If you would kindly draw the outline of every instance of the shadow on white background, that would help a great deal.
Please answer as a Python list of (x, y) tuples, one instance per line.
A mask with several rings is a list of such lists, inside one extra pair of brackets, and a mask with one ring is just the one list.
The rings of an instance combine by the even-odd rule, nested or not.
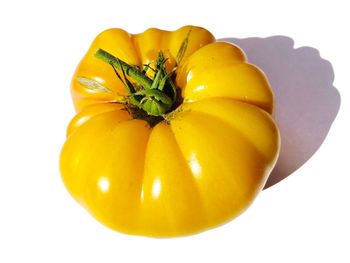
[(229, 38), (221, 39), (238, 45), (244, 50), (250, 62), (256, 65), (265, 72), (272, 86), (275, 96), (275, 110), (274, 114), (281, 133), (281, 152), (277, 163), (266, 184), (265, 189), (279, 182), (290, 175), (307, 161), (318, 149), (326, 137), (332, 123), (337, 115), (340, 105), (340, 96), (337, 90), (333, 87), (334, 73), (330, 62), (321, 58), (318, 49), (307, 47), (294, 48), (294, 42), (291, 38), (284, 36), (273, 36), (266, 38), (249, 38), (243, 39)]

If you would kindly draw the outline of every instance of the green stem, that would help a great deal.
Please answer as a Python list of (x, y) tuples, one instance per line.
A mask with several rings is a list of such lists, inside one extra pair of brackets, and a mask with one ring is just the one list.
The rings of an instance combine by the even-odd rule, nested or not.
[[(128, 92), (128, 98), (129, 104), (134, 106), (152, 116), (159, 116), (167, 113), (172, 110), (177, 96), (177, 90), (170, 76), (165, 69), (165, 64), (167, 60), (164, 57), (162, 51), (159, 52), (156, 62), (156, 67), (154, 70), (154, 79), (149, 78), (146, 73), (135, 66), (130, 65), (100, 48), (95, 54), (95, 57), (105, 62), (110, 64), (113, 68), (117, 76), (124, 84)], [(124, 75), (119, 74), (116, 70), (121, 70)], [(132, 114), (134, 115), (143, 116), (142, 114)], [(129, 77), (135, 82), (131, 82), (128, 77)]]
[(136, 81), (145, 88), (147, 89), (151, 88), (153, 81), (139, 70), (138, 68), (131, 66), (125, 62), (115, 57), (102, 49), (97, 49), (99, 50), (95, 53), (95, 57), (100, 59), (112, 65), (116, 68), (125, 72), (125, 74), (129, 76)]

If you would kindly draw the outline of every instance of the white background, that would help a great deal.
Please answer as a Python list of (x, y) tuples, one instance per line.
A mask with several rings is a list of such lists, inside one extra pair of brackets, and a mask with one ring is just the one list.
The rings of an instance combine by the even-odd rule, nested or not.
[[(350, 42), (348, 36), (349, 13), (344, 1), (184, 1), (37, 1), (14, 1), (0, 2), (0, 234), (0, 262), (212, 262), (350, 262), (350, 222), (349, 138), (350, 130), (346, 125), (349, 121), (350, 60), (349, 53)], [(321, 56), (332, 64), (335, 77), (334, 84), (341, 96), (340, 110), (325, 140), (319, 149), (306, 163), (284, 180), (262, 192), (251, 207), (238, 218), (220, 227), (189, 237), (169, 239), (156, 239), (125, 235), (108, 229), (96, 222), (68, 194), (61, 181), (58, 168), (59, 153), (65, 138), (65, 129), (74, 112), (70, 98), (69, 87), (72, 74), (77, 64), (95, 36), (102, 30), (112, 27), (121, 27), (132, 33), (141, 32), (150, 27), (172, 30), (187, 24), (199, 25), (208, 29), (218, 38), (231, 37), (235, 38), (285, 36), (294, 40), (295, 47), (309, 46), (318, 50)]]

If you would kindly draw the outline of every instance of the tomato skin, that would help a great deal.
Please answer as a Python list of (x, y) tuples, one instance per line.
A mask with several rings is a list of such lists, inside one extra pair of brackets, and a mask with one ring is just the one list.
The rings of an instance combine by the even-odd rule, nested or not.
[[(127, 94), (124, 86), (116, 76), (110, 65), (94, 57), (94, 55), (98, 49), (103, 49), (129, 64), (141, 66), (155, 60), (159, 50), (162, 50), (168, 59), (167, 70), (170, 72), (175, 65), (177, 53), (183, 41), (190, 30), (190, 40), (187, 46), (183, 61), (190, 55), (202, 46), (215, 41), (214, 36), (208, 31), (202, 28), (191, 26), (185, 26), (173, 32), (153, 28), (149, 29), (142, 33), (138, 34), (130, 34), (122, 29), (114, 28), (106, 30), (99, 34), (95, 39), (77, 68), (72, 80), (71, 91), (75, 107), (77, 111), (82, 110), (85, 106), (102, 102), (111, 102), (120, 100)], [(111, 92), (108, 93), (89, 89), (79, 83), (77, 79), (80, 75), (97, 81), (103, 86), (108, 88)]]
[[(120, 29), (107, 30), (97, 37), (75, 72), (72, 84), (73, 101), (78, 112), (67, 128), (67, 139), (61, 153), (60, 168), (63, 181), (71, 195), (102, 223), (113, 229), (130, 234), (158, 237), (169, 237), (193, 234), (216, 226), (234, 218), (246, 209), (262, 189), (277, 159), (280, 145), (279, 131), (271, 115), (273, 108), (273, 95), (267, 79), (262, 71), (247, 62), (245, 55), (237, 46), (223, 42), (216, 42), (212, 34), (202, 28), (187, 26), (173, 32), (151, 28), (140, 34), (132, 35)], [(153, 126), (144, 120), (134, 118), (121, 104), (113, 103), (125, 95), (124, 87), (119, 83), (110, 66), (99, 62), (93, 55), (97, 48), (103, 48), (131, 64), (140, 65), (151, 62), (157, 55), (159, 49), (169, 56), (167, 68), (169, 73), (176, 64), (176, 54), (190, 29), (187, 51), (177, 67), (176, 84), (181, 90), (184, 101), (178, 108), (165, 116), (165, 120)], [(93, 78), (112, 92), (91, 91), (77, 81), (78, 76)]]

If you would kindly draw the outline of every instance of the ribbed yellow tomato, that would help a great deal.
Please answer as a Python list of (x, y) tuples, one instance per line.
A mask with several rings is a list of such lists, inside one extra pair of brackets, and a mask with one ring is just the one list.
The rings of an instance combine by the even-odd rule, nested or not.
[[(103, 224), (125, 233), (161, 237), (167, 237), (192, 234), (221, 224), (235, 217), (247, 208), (264, 185), (268, 176), (276, 161), (279, 150), (279, 132), (271, 116), (273, 108), (273, 95), (267, 79), (257, 67), (247, 63), (244, 53), (237, 46), (224, 42), (216, 42), (212, 34), (202, 28), (187, 26), (172, 32), (155, 29), (149, 29), (143, 33), (132, 35), (120, 29), (111, 29), (101, 33), (95, 40), (73, 75), (72, 92), (75, 106), (78, 112), (68, 127), (67, 138), (61, 153), (60, 167), (63, 180), (71, 195)], [(149, 63), (153, 66), (160, 49), (166, 58), (166, 72), (176, 69), (175, 86), (181, 90), (181, 103), (169, 112), (158, 117), (156, 123), (149, 123), (145, 117), (136, 117), (124, 102), (128, 95), (124, 85), (117, 77), (112, 67), (93, 56), (100, 47), (129, 64), (140, 66)], [(78, 77), (95, 80), (94, 85), (84, 85)], [(177, 56), (186, 39), (186, 48), (179, 61)], [(155, 75), (151, 69), (147, 74), (151, 79)]]

